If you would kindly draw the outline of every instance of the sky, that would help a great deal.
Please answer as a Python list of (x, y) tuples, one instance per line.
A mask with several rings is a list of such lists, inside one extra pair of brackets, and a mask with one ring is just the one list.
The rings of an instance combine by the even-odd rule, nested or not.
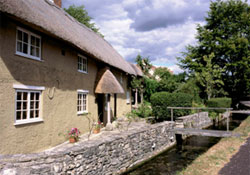
[(181, 52), (185, 52), (185, 48), (188, 44), (195, 45), (196, 41), (195, 37), (197, 24), (204, 25), (205, 23), (204, 17), (206, 16), (209, 9), (210, 0), (62, 0), (63, 7), (66, 8), (73, 4), (77, 6), (84, 5), (88, 13), (93, 19), (93, 21), (100, 30), (100, 32), (104, 35), (106, 40), (129, 62), (133, 62), (138, 54), (144, 57), (148, 57), (152, 64), (156, 66), (165, 66), (171, 69), (176, 74), (183, 71), (178, 67), (176, 57), (181, 56)]

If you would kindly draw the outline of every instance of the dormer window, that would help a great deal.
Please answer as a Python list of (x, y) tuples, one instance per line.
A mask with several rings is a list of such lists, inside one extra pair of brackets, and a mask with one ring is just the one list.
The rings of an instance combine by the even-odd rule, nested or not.
[(87, 73), (87, 58), (81, 55), (78, 55), (78, 71), (83, 73)]
[(16, 54), (22, 56), (37, 60), (41, 60), (41, 37), (35, 34), (24, 29), (18, 27), (17, 29), (16, 40)]

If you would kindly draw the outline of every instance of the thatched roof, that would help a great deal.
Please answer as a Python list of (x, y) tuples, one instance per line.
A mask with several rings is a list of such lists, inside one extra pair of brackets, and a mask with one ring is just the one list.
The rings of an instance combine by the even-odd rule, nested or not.
[(246, 106), (246, 107), (250, 107), (250, 101), (240, 101), (240, 103)]
[(130, 63), (131, 66), (134, 70), (137, 76), (143, 76), (143, 73), (140, 68), (136, 65), (132, 63)]
[(124, 91), (122, 87), (119, 82), (118, 82), (116, 78), (110, 71), (110, 70), (107, 69), (103, 74), (98, 82), (97, 87), (96, 85), (95, 93), (108, 94), (120, 93), (124, 93)]
[(99, 60), (130, 74), (136, 74), (133, 69), (128, 62), (124, 60), (122, 56), (104, 39), (81, 23), (77, 22), (74, 18), (69, 15), (62, 9), (58, 7), (54, 4), (47, 0), (0, 0), (0, 11), (8, 14), (15, 17), (28, 24), (34, 25), (36, 29), (63, 40), (73, 45), (88, 54)]

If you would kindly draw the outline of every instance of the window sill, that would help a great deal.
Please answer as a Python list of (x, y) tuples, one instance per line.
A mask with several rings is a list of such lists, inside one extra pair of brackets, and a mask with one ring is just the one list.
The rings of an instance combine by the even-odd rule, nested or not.
[(42, 122), (44, 121), (41, 119), (32, 119), (32, 120), (18, 121), (17, 120), (14, 124), (14, 126), (28, 124)]
[(85, 112), (77, 112), (77, 115), (87, 115), (88, 113), (88, 111), (83, 111)]
[(15, 54), (19, 56), (20, 56), (30, 59), (37, 61), (43, 62), (45, 61), (40, 58), (36, 57), (26, 54), (24, 54), (20, 52), (16, 52)]
[(88, 74), (88, 72), (84, 71), (78, 70), (79, 73)]

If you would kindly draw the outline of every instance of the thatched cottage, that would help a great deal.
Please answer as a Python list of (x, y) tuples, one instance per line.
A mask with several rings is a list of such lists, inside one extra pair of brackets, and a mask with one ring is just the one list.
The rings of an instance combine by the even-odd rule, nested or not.
[(141, 72), (124, 60), (114, 49), (108, 42), (85, 26), (79, 23), (62, 9), (48, 0), (0, 0), (0, 107), (0, 154), (31, 153), (52, 147), (65, 141), (64, 137), (57, 135), (60, 133), (64, 133), (72, 127), (78, 127), (83, 134), (88, 131), (89, 122), (86, 115), (93, 117), (96, 121), (99, 115), (100, 120), (107, 124), (111, 123), (112, 117), (118, 117), (123, 115), (131, 110), (131, 88), (128, 83), (131, 76), (140, 76)]

